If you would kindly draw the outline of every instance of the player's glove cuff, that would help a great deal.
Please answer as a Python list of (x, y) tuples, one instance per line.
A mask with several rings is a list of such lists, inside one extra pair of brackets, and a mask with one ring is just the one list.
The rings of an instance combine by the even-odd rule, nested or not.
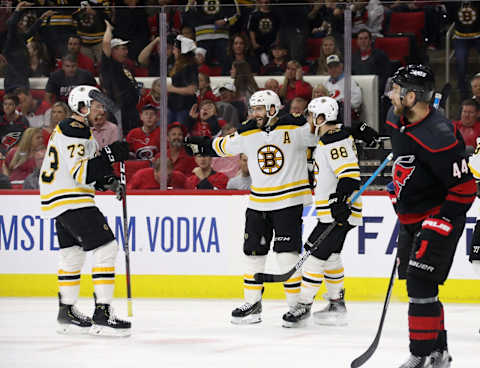
[(441, 218), (432, 217), (425, 219), (422, 224), (422, 231), (428, 230), (433, 231), (440, 235), (445, 237), (449, 235), (451, 232), (453, 227), (449, 219), (448, 219), (444, 217)]

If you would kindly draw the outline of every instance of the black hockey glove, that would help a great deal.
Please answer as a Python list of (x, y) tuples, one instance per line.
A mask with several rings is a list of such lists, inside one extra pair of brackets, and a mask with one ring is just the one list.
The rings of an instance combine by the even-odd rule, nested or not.
[(185, 149), (188, 155), (193, 156), (198, 154), (206, 156), (218, 156), (212, 148), (211, 145), (212, 140), (208, 137), (204, 136), (191, 136), (184, 139), (184, 143)]
[(109, 176), (106, 176), (102, 179), (97, 181), (94, 186), (96, 190), (103, 191), (107, 191), (109, 190), (115, 193), (118, 200), (122, 200), (123, 196), (123, 186), (121, 183), (119, 178), (113, 175)]
[(307, 164), (308, 178), (310, 189), (314, 190), (316, 186), (315, 169), (315, 164), (316, 164), (315, 160), (313, 156), (314, 155), (315, 147), (308, 147), (307, 150)]
[(116, 141), (109, 145), (102, 148), (100, 152), (102, 157), (108, 162), (111, 163), (129, 160), (129, 148), (128, 143)]
[(351, 211), (347, 203), (347, 199), (348, 199), (347, 195), (338, 193), (332, 193), (329, 197), (328, 204), (331, 211), (331, 214), (334, 220), (339, 224), (346, 223), (351, 213)]
[(378, 132), (377, 132), (372, 128), (368, 126), (367, 122), (364, 121), (354, 127), (353, 127), (351, 132), (354, 138), (361, 140), (365, 143), (367, 147), (372, 148), (377, 148), (379, 144), (378, 136)]

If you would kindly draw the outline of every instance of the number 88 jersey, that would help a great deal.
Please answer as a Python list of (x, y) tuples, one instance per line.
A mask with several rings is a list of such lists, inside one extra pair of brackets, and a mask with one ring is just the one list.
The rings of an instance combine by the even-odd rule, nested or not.
[(59, 123), (52, 133), (40, 171), (39, 183), (40, 189), (41, 207), (44, 217), (55, 217), (68, 210), (81, 208), (95, 205), (94, 197), (95, 193), (93, 182), (89, 184), (86, 183), (88, 160), (94, 157), (99, 146), (91, 134), (90, 128), (81, 122), (68, 118)]
[[(348, 178), (360, 181), (360, 172), (357, 155), (356, 147), (353, 139), (346, 130), (340, 128), (329, 131), (320, 138), (315, 150), (315, 161), (318, 166), (317, 183), (315, 190), (315, 203), (317, 216), (321, 222), (329, 223), (334, 221), (332, 217), (328, 202), (330, 194), (336, 192), (338, 182), (343, 178)], [(360, 196), (351, 208), (352, 212), (348, 220), (351, 225), (362, 225), (362, 201)], [(350, 197), (351, 198), (358, 191), (354, 191)]]

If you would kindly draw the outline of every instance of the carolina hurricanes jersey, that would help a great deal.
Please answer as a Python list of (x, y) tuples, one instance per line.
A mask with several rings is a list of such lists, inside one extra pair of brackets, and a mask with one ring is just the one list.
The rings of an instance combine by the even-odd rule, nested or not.
[(99, 145), (92, 136), (90, 128), (81, 122), (69, 118), (62, 121), (51, 134), (44, 159), (41, 167), (39, 180), (40, 188), (41, 208), (45, 217), (55, 217), (66, 211), (95, 205), (94, 197), (95, 193), (93, 183), (86, 184), (88, 160), (94, 157)]
[(159, 151), (160, 141), (160, 128), (157, 127), (154, 131), (147, 135), (142, 128), (143, 127), (139, 127), (131, 130), (127, 135), (126, 140), (129, 145), (130, 151), (134, 153), (137, 159), (142, 160), (152, 160)]
[[(318, 218), (321, 222), (328, 223), (334, 221), (329, 208), (328, 201), (330, 194), (335, 193), (339, 180), (343, 178), (349, 178), (360, 181), (360, 172), (358, 162), (356, 147), (353, 138), (343, 128), (338, 128), (324, 134), (319, 140), (315, 150), (315, 159), (318, 169), (315, 191), (315, 204)], [(362, 225), (362, 201), (360, 196), (351, 207), (352, 213), (347, 221), (352, 225)], [(353, 195), (358, 191), (354, 191), (349, 199), (350, 200)]]
[(303, 118), (296, 118), (288, 114), (269, 129), (259, 129), (255, 120), (246, 121), (238, 131), (228, 136), (215, 138), (212, 142), (212, 147), (219, 156), (228, 156), (243, 153), (248, 157), (248, 166), (252, 182), (248, 207), (255, 210), (266, 211), (281, 209), (296, 205), (311, 203), (312, 195), (309, 185), (307, 170), (307, 147), (315, 144), (314, 137), (310, 132), (310, 128)]

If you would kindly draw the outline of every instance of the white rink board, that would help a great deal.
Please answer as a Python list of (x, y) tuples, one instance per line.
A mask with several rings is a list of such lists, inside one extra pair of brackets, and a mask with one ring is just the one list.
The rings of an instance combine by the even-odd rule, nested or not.
[[(248, 199), (247, 195), (226, 196), (218, 195), (160, 195), (156, 196), (132, 195), (128, 197), (128, 210), (131, 223), (130, 244), (131, 274), (186, 275), (243, 275), (242, 252), (245, 207)], [(58, 241), (54, 233), (53, 221), (41, 218), (38, 195), (2, 195), (0, 215), (0, 274), (53, 274), (57, 268)], [(390, 273), (395, 249), (395, 230), (396, 218), (387, 196), (363, 196), (364, 210), (364, 225), (354, 229), (349, 233), (343, 253), (346, 274), (350, 277), (384, 277)], [(466, 256), (467, 242), (471, 238), (478, 211), (478, 204), (476, 200), (468, 215), (467, 225), (460, 241), (450, 276), (451, 279), (477, 279)], [(101, 195), (96, 197), (97, 204), (107, 218), (109, 224), (116, 235), (122, 232), (121, 204), (113, 196)], [(312, 207), (306, 207), (304, 213), (304, 241), (316, 223)], [(120, 252), (116, 269), (122, 272), (124, 256)], [(271, 270), (275, 270), (274, 262), (270, 259), (266, 266)], [(82, 272), (90, 272), (91, 264), (87, 261)]]

